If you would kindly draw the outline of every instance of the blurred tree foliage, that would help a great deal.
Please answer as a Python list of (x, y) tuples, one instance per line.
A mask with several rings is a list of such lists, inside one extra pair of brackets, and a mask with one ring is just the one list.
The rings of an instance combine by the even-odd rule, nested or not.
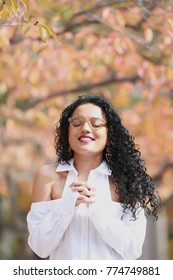
[(172, 170), (173, 166), (173, 58), (173, 4), (171, 0), (147, 0), (125, 1), (121, 0), (109, 1), (62, 0), (56, 1), (0, 0), (0, 148), (1, 152), (0, 163), (0, 259), (25, 259), (33, 257), (27, 245), (26, 215), (30, 207), (32, 179), (37, 168), (46, 162), (55, 161), (55, 154), (53, 146), (53, 130), (63, 108), (68, 104), (78, 95), (88, 92), (95, 94), (102, 94), (110, 100), (118, 109), (126, 126), (136, 138), (136, 142), (140, 145), (142, 154), (147, 163), (147, 169), (160, 193), (163, 205), (173, 197), (173, 190), (172, 186), (173, 176)]

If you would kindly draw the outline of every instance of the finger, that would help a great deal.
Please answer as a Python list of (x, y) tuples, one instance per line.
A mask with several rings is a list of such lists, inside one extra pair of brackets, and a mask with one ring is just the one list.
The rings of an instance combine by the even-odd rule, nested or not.
[(80, 200), (86, 203), (91, 203), (96, 202), (94, 200), (89, 198), (89, 197), (82, 195), (81, 195), (76, 199), (79, 200)]
[(76, 186), (86, 186), (88, 184), (86, 182), (82, 181), (77, 181), (73, 182), (73, 185)]
[(84, 197), (89, 197), (90, 196), (90, 192), (85, 188), (77, 187), (71, 190), (77, 191), (80, 195), (86, 196)]
[(95, 192), (93, 191), (91, 191), (84, 187), (74, 187), (73, 186), (72, 191), (76, 191), (80, 193), (80, 194), (88, 197), (96, 195), (95, 194)]
[(79, 194), (86, 196), (87, 197), (91, 197), (95, 196), (95, 192), (86, 190), (85, 192), (85, 190), (78, 193), (81, 193)]
[(89, 190), (95, 189), (93, 187), (89, 186), (86, 182), (82, 181), (76, 181), (78, 182), (74, 182), (73, 185), (74, 186), (78, 187), (76, 186), (81, 187), (79, 186), (84, 187), (85, 187)]
[(94, 203), (95, 201), (90, 199), (85, 196), (82, 195), (79, 197), (78, 198), (76, 201), (76, 206), (82, 203), (89, 204), (87, 205)]

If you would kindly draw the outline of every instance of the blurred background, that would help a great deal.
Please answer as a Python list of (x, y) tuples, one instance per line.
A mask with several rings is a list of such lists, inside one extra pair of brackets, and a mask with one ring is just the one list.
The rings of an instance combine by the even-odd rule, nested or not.
[(135, 137), (135, 141), (139, 146), (149, 174), (153, 179), (156, 189), (159, 193), (162, 201), (157, 222), (149, 219), (148, 223), (147, 234), (141, 259), (159, 259), (166, 260), (173, 259), (173, 4), (171, 0), (157, 1), (147, 0), (125, 1), (100, 1), (96, 0), (86, 1), (74, 0), (44, 1), (13, 0), (9, 1), (0, 1), (0, 259), (37, 259), (27, 244), (28, 233), (26, 222), (26, 216), (30, 208), (33, 177), (38, 167), (46, 163), (55, 162), (56, 158), (54, 148), (54, 128), (63, 109), (79, 95), (89, 92), (97, 95), (102, 94), (114, 104), (120, 114), (124, 124)]

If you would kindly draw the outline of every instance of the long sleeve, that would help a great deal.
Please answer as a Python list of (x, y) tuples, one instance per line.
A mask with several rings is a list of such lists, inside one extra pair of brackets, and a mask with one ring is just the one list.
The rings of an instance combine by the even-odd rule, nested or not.
[(122, 207), (119, 203), (113, 202), (109, 205), (104, 206), (102, 202), (97, 202), (90, 207), (90, 218), (97, 231), (101, 236), (103, 240), (119, 254), (124, 259), (135, 259), (139, 258), (142, 252), (142, 248), (145, 237), (146, 229), (146, 218), (144, 214), (144, 209), (138, 209), (137, 214), (137, 218), (135, 221), (132, 216), (129, 210), (128, 213), (123, 213)]
[(75, 203), (77, 198), (79, 194), (74, 192), (73, 193), (69, 187), (62, 198), (62, 199), (55, 200), (42, 202), (38, 202), (32, 203), (31, 208), (27, 216), (27, 220), (29, 233), (28, 243), (31, 248), (36, 254), (42, 258), (48, 257), (51, 253), (54, 250), (60, 245), (64, 234), (74, 215), (75, 211)]

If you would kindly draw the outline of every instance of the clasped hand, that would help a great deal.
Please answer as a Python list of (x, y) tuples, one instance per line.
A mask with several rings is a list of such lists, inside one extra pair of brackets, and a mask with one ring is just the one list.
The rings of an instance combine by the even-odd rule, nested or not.
[(80, 194), (76, 201), (76, 206), (77, 206), (82, 203), (85, 203), (89, 205), (90, 204), (94, 202), (93, 195), (94, 197), (95, 190), (94, 188), (87, 186), (89, 185), (85, 182), (81, 182), (83, 181), (79, 182), (80, 181), (76, 182), (72, 183), (72, 185), (70, 186), (73, 192), (78, 192)]

